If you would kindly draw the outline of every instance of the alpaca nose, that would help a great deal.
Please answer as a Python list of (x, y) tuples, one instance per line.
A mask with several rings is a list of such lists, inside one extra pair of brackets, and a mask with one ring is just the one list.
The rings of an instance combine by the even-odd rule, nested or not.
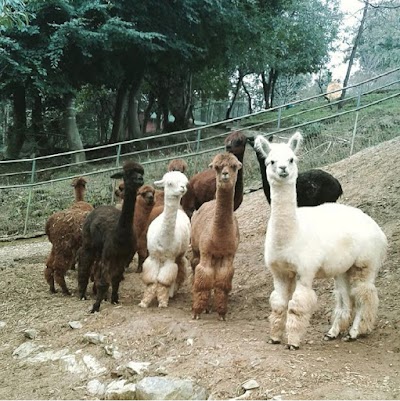
[(227, 172), (223, 172), (222, 175), (222, 180), (227, 181), (229, 178), (229, 173)]
[(278, 174), (283, 177), (284, 177), (288, 176), (288, 172), (286, 170), (287, 166), (279, 166), (279, 170)]

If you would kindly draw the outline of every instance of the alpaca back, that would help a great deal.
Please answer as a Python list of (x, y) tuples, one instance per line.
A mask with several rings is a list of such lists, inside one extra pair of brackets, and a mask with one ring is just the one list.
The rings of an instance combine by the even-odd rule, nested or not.
[[(359, 209), (347, 205), (332, 203), (328, 203), (314, 207), (301, 207), (296, 210), (298, 222), (290, 242), (288, 241), (284, 248), (275, 248), (274, 230), (267, 228), (265, 257), (268, 264), (280, 260), (291, 265), (297, 265), (299, 272), (304, 266), (310, 274), (314, 273), (321, 277), (332, 277), (345, 272), (353, 265), (360, 268), (364, 267), (367, 261), (374, 261), (375, 270), (378, 270), (386, 254), (387, 244), (386, 236), (376, 222), (369, 216)], [(288, 222), (289, 226), (293, 222)]]

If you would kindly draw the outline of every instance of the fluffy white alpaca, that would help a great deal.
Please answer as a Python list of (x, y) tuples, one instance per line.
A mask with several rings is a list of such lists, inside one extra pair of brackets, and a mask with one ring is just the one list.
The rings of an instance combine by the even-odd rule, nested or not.
[(185, 212), (181, 209), (180, 204), (181, 199), (186, 191), (188, 180), (184, 174), (178, 171), (172, 171), (165, 174), (162, 180), (154, 182), (156, 186), (164, 188), (164, 208), (162, 213), (152, 221), (148, 229), (147, 236), (147, 246), (149, 255), (143, 263), (143, 271), (142, 280), (147, 286), (139, 306), (147, 308), (153, 299), (157, 298), (159, 307), (167, 307), (169, 298), (173, 296), (185, 279), (188, 262), (185, 255), (190, 242), (190, 221)]
[(333, 324), (324, 339), (333, 339), (348, 330), (353, 317), (353, 324), (344, 339), (353, 340), (360, 335), (370, 332), (373, 328), (376, 317), (378, 305), (377, 291), (374, 284), (377, 273), (385, 257), (387, 245), (386, 236), (374, 220), (357, 208), (335, 203), (328, 203), (314, 207), (296, 207), (296, 181), (298, 173), (296, 156), (302, 137), (297, 131), (287, 143), (271, 143), (261, 136), (256, 137), (255, 146), (265, 155), (267, 177), (271, 187), (271, 214), (268, 225), (265, 243), (265, 261), (273, 276), (274, 289), (270, 297), (271, 312), (270, 319), (270, 342), (275, 343), (281, 342), (286, 323), (289, 349), (297, 349), (306, 331), (309, 321), (317, 302), (317, 298), (312, 286), (314, 278), (335, 277), (336, 307), (333, 314)]

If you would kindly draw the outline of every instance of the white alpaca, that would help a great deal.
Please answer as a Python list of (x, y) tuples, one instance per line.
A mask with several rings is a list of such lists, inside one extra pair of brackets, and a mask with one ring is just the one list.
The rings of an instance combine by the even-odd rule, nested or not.
[(153, 299), (157, 298), (159, 307), (167, 307), (169, 298), (174, 296), (179, 287), (185, 279), (188, 262), (185, 255), (190, 242), (190, 221), (187, 215), (180, 207), (180, 202), (182, 197), (186, 191), (188, 180), (184, 174), (178, 171), (172, 171), (165, 174), (162, 180), (154, 182), (155, 186), (164, 187), (164, 208), (162, 213), (152, 221), (148, 229), (147, 236), (147, 246), (149, 255), (143, 263), (143, 271), (142, 280), (147, 286), (139, 306), (147, 308)]
[(314, 207), (296, 207), (296, 181), (298, 173), (296, 153), (299, 148), (302, 137), (297, 131), (290, 139), (288, 144), (271, 143), (261, 136), (256, 137), (255, 146), (265, 155), (267, 177), (271, 187), (271, 214), (268, 225), (265, 243), (265, 261), (273, 276), (274, 289), (270, 297), (271, 312), (270, 319), (270, 343), (280, 343), (286, 326), (289, 349), (297, 349), (306, 331), (309, 321), (317, 302), (317, 298), (312, 286), (314, 278), (335, 277), (336, 307), (333, 314), (333, 324), (324, 339), (334, 339), (341, 333), (347, 331), (353, 317), (353, 323), (345, 339), (354, 340), (360, 335), (370, 332), (373, 328), (376, 317), (378, 305), (377, 291), (374, 284), (377, 273), (385, 257), (387, 245), (386, 236), (374, 220), (357, 208), (334, 203), (328, 203)]

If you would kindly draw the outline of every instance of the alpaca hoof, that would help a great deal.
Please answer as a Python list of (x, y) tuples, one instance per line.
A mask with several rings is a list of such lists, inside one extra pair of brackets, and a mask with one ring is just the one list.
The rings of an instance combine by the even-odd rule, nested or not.
[(142, 308), (147, 308), (148, 306), (145, 302), (142, 301), (137, 305)]
[(50, 293), (52, 294), (56, 294), (57, 292), (58, 291), (54, 288), (50, 288)]
[(336, 339), (337, 337), (332, 335), (328, 333), (327, 332), (324, 336), (324, 341), (331, 341)]
[(200, 318), (200, 314), (193, 314), (193, 319), (195, 320), (199, 320)]
[(161, 308), (167, 308), (168, 306), (168, 304), (166, 303), (159, 303), (158, 307)]
[(343, 336), (343, 340), (342, 338), (343, 341), (348, 342), (356, 341), (357, 338), (355, 337), (353, 337), (349, 334), (345, 334), (347, 335)]
[(71, 294), (69, 290), (65, 290), (67, 291), (63, 291), (63, 295), (67, 296), (71, 296)]
[(287, 344), (287, 348), (290, 350), (299, 350), (299, 346), (291, 345), (292, 344)]
[(270, 344), (280, 344), (281, 342), (282, 341), (278, 340), (269, 339), (268, 342)]
[(94, 304), (90, 312), (91, 313), (99, 312), (100, 306), (95, 304)]
[(88, 300), (87, 299), (86, 295), (83, 295), (82, 297), (81, 295), (79, 299), (82, 301)]
[(219, 320), (222, 321), (226, 321), (226, 319), (225, 315), (219, 315)]
[(112, 301), (113, 306), (114, 305), (118, 305), (119, 303), (119, 302), (117, 299), (116, 301)]

